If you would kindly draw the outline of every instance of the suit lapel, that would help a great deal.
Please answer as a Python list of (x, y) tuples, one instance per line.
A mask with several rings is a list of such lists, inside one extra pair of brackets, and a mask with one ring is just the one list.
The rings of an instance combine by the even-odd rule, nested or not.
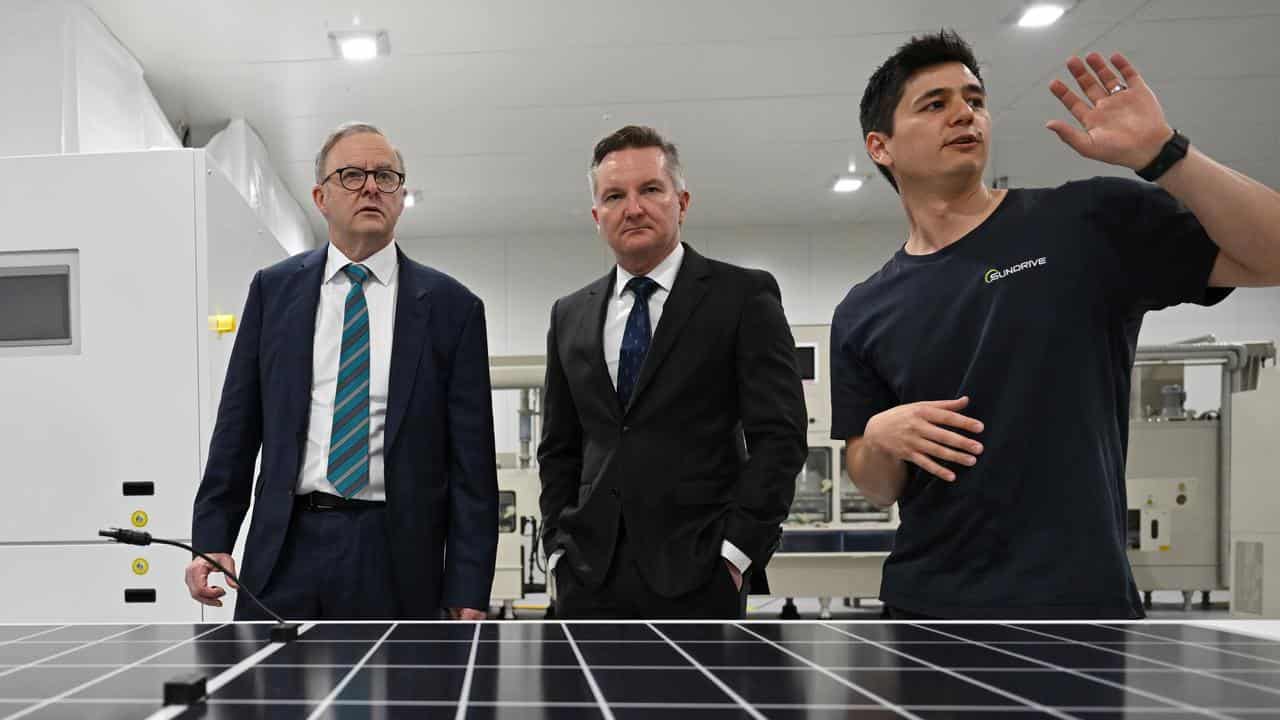
[(389, 375), (387, 420), (384, 447), (389, 454), (402, 423), (413, 387), (422, 351), (427, 342), (427, 323), (429, 316), (429, 289), (426, 278), (419, 267), (397, 249), (398, 265), (398, 283), (392, 351)]
[(705, 258), (686, 245), (684, 258), (669, 295), (663, 306), (662, 314), (631, 397), (630, 406), (634, 406), (673, 347), (676, 340), (690, 317), (707, 292), (712, 267)]
[(623, 409), (619, 403), (616, 390), (609, 375), (603, 348), (603, 332), (606, 315), (617, 271), (611, 269), (609, 273), (595, 282), (588, 288), (586, 304), (579, 316), (579, 321), (575, 336), (575, 343), (585, 346), (586, 355), (589, 360), (588, 381), (603, 398), (606, 405), (616, 417), (621, 417)]
[(301, 256), (299, 265), (289, 279), (285, 295), (292, 298), (285, 312), (286, 342), (284, 346), (290, 354), (289, 370), (284, 380), (288, 387), (284, 421), (293, 424), (300, 438), (305, 437), (313, 378), (313, 353), (316, 318), (327, 252), (327, 245)]

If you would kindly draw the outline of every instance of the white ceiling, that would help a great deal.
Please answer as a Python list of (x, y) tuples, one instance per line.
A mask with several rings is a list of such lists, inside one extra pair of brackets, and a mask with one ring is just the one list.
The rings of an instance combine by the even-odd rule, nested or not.
[[(403, 0), (221, 0), (217, 2), (158, 0), (86, 0), (138, 60), (169, 119), (201, 127), (243, 115), (265, 141), (278, 171), (320, 230), (321, 221), (309, 204), (313, 155), (331, 127), (356, 118), (382, 127), (405, 154), (410, 187), (423, 190), (425, 203), (404, 214), (401, 237), (495, 234), (516, 237), (590, 228), (585, 173), (595, 141), (624, 123), (654, 124), (680, 146), (694, 198), (689, 223), (698, 226), (823, 226), (900, 218), (896, 195), (878, 177), (854, 195), (834, 196), (829, 185), (853, 154), (863, 172), (874, 170), (862, 151), (857, 109), (865, 80), (885, 56), (912, 34), (953, 26), (973, 44), (983, 66), (995, 120), (991, 170), (1016, 185), (1048, 185), (1109, 170), (1073, 156), (1042, 124), (1065, 114), (1046, 88), (1070, 53), (1124, 51), (1153, 85), (1172, 123), (1209, 154), (1273, 186), (1280, 186), (1280, 142), (1274, 129), (1280, 101), (1280, 0), (1083, 0), (1055, 27), (1031, 32), (1012, 26), (1021, 0), (652, 0), (641, 4), (606, 0)], [(359, 65), (331, 58), (327, 32), (353, 28), (356, 17), (361, 27), (389, 31), (391, 56)]]

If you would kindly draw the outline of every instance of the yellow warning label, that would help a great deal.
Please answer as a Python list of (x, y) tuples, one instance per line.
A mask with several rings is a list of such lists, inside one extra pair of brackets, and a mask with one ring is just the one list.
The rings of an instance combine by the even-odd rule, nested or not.
[(1162, 545), (1160, 546), (1159, 547), (1159, 551), (1163, 552), (1171, 550), (1171, 546), (1167, 545)]
[(147, 560), (143, 558), (135, 558), (132, 564), (132, 570), (137, 575), (145, 575), (149, 570), (149, 564)]
[(149, 519), (147, 513), (142, 510), (136, 510), (131, 517), (131, 521), (134, 526), (139, 528), (144, 527), (148, 524)]
[(234, 315), (226, 314), (208, 315), (208, 329), (221, 335), (235, 331), (235, 319)]

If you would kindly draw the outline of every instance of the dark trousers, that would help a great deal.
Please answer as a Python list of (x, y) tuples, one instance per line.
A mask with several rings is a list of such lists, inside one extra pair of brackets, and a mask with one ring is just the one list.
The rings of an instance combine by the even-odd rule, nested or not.
[(660, 596), (649, 587), (640, 572), (636, 559), (646, 549), (630, 542), (624, 528), (620, 527), (618, 540), (610, 567), (602, 586), (596, 589), (587, 588), (573, 572), (567, 559), (563, 557), (558, 561), (553, 574), (556, 589), (555, 614), (558, 619), (739, 619), (744, 616), (750, 577), (746, 576), (741, 590), (737, 590), (725, 560), (720, 560), (705, 583), (689, 593), (672, 598)]
[[(259, 598), (266, 606), (286, 620), (337, 620), (392, 619), (400, 614), (391, 572), (385, 505), (325, 510), (309, 510), (299, 504), (294, 508), (287, 537), (271, 576)], [(237, 594), (235, 620), (271, 620), (244, 592)]]

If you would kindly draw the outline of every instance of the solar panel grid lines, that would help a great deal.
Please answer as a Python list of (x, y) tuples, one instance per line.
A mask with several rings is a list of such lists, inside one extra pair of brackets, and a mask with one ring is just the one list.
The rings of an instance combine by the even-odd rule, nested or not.
[[(1028, 628), (1021, 628), (1026, 631), (1075, 644), (1090, 647), (1120, 656), (1142, 659), (1146, 662), (1154, 663), (1171, 670), (1203, 677), (1234, 686), (1246, 688), (1275, 696), (1275, 705), (1280, 707), (1280, 689), (1225, 676), (1202, 669), (1189, 667), (1157, 659), (1109, 648), (1099, 647), (1093, 644), (1054, 634)], [(1178, 644), (1244, 657), (1255, 661), (1273, 664), (1280, 668), (1280, 662), (1267, 658), (1230, 651), (1224, 651), (1218, 648), (1197, 643), (1186, 642), (1179, 640)], [(1127, 628), (1117, 627), (1120, 632), (1131, 632)], [(1159, 637), (1143, 633), (1135, 633), (1152, 637)], [(1108, 628), (1114, 627), (1102, 625)]]
[[(475, 623), (422, 622), (318, 623), (305, 625), (297, 642), (282, 646), (268, 642), (269, 624), (20, 627), (0, 625), (0, 672), (23, 669), (0, 678), (0, 715), (33, 720), (91, 717), (107, 720), (262, 717), (282, 720), (416, 717), (614, 719), (823, 718), (1019, 720), (1023, 717), (1101, 719), (1280, 718), (1280, 640), (1180, 624), (794, 622), (746, 621), (733, 623), (663, 622), (486, 621)], [(194, 670), (207, 676), (209, 697), (197, 707), (161, 707), (163, 682)]]
[(765, 716), (758, 710), (754, 708), (744, 699), (676, 643), (650, 623), (647, 627), (666, 642), (684, 658), (692, 664), (747, 713), (755, 720), (767, 720)]
[[(89, 680), (67, 690), (56, 696), (47, 698), (36, 704), (8, 716), (5, 720), (15, 720), (32, 714), (48, 706), (102, 681), (127, 671), (153, 657), (161, 655), (172, 648), (167, 647), (144, 658), (110, 671), (100, 677)], [(142, 626), (131, 626), (126, 630), (86, 644), (86, 648), (127, 634)], [(202, 634), (211, 634), (224, 626), (220, 625)], [(201, 635), (197, 635), (179, 644), (183, 644), (195, 641)], [(67, 654), (63, 652), (39, 662), (43, 662)], [(40, 663), (35, 663), (28, 667), (34, 667)]]
[[(1048, 668), (1060, 672), (1094, 682), (1100, 683), (1124, 692), (1133, 692), (1146, 698), (1166, 703), (1177, 707), (1185, 711), (1217, 718), (1217, 720), (1232, 720), (1229, 716), (1216, 711), (1197, 707), (1180, 701), (1163, 697), (1158, 694), (1135, 688), (1130, 688), (1125, 685), (1090, 675), (1071, 668), (1066, 668), (1025, 655), (1005, 650), (984, 643), (976, 642), (974, 643)], [(967, 640), (960, 636), (945, 632), (934, 627), (926, 627), (922, 625), (916, 625), (932, 632), (938, 633), (959, 640)]]
[(482, 624), (476, 623), (466, 672), (463, 683), (455, 716), (459, 720), (465, 718), (467, 710), (467, 704), (473, 679), (478, 643), (480, 637)]
[(31, 641), (38, 637), (64, 629), (68, 625), (57, 625), (14, 637), (0, 641), (0, 646), (16, 643), (27, 642)]
[(615, 720), (615, 717), (597, 682), (589, 665), (586, 661), (571, 632), (568, 627), (562, 625), (561, 629), (571, 646), (573, 652), (577, 659), (588, 684), (602, 714), (606, 720)]
[[(211, 695), (244, 673), (257, 665), (284, 647), (284, 643), (268, 643), (266, 646), (210, 679), (206, 683), (206, 693)], [(167, 720), (178, 716), (185, 712), (188, 706), (183, 705), (165, 706), (146, 720)], [(308, 632), (315, 627), (315, 623), (305, 623), (298, 628), (298, 637), (302, 638)]]
[(830, 678), (874, 700), (888, 709), (901, 716), (915, 720), (921, 720), (919, 716), (899, 706), (894, 704), (874, 693), (861, 687), (802, 656), (797, 654), (767, 638), (738, 624), (736, 627), (781, 650), (799, 659)]
[[(306, 720), (316, 720), (320, 715), (347, 686), (382, 643), (396, 628), (398, 624), (392, 624), (360, 660), (339, 682), (329, 694), (323, 699), (318, 707), (308, 716)], [(479, 631), (477, 626), (477, 637)]]
[(823, 625), (835, 631), (884, 650), (924, 664), (929, 667), (966, 682), (972, 683), (986, 690), (1014, 700), (1027, 706), (1061, 720), (1079, 720), (1073, 716), (1061, 711), (1047, 707), (1033, 700), (1028, 699), (963, 674), (928, 661), (913, 657), (908, 653), (900, 651), (829, 624)]
[[(1243, 658), (1249, 660), (1271, 664), (1280, 670), (1280, 659), (1271, 658), (1250, 654), (1244, 651), (1223, 649), (1224, 645), (1242, 645), (1246, 643), (1220, 643), (1213, 645), (1190, 641), (1178, 640), (1178, 644), (1194, 647)], [(1127, 626), (1118, 626), (1102, 625), (1101, 627), (1115, 628), (1128, 634), (1151, 638), (1164, 638), (1164, 636), (1134, 630)]]
[(135, 630), (138, 626), (130, 626), (124, 630), (107, 637), (86, 643), (78, 647), (74, 647), (47, 657), (22, 665), (14, 666), (0, 672), (0, 678), (10, 675), (40, 664), (72, 653), (87, 647), (99, 644), (112, 638), (124, 635)]

